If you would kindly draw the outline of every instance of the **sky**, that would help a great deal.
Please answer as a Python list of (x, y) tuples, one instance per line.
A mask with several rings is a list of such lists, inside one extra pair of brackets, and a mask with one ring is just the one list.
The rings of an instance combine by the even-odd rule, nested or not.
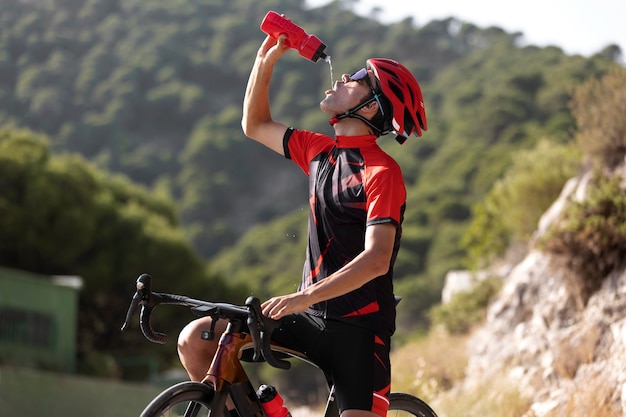
[[(560, 47), (566, 54), (579, 54), (587, 57), (601, 50), (609, 44), (618, 44), (622, 50), (622, 63), (626, 60), (626, 0), (530, 0), (511, 2), (502, 0), (359, 0), (353, 10), (363, 16), (368, 16), (374, 7), (378, 7), (382, 10), (378, 16), (383, 23), (397, 22), (411, 16), (419, 28), (432, 20), (454, 17), (482, 28), (493, 26), (499, 27), (509, 33), (522, 32), (524, 45), (534, 45), (542, 47), (550, 45)], [(306, 0), (306, 4), (312, 7), (316, 7), (330, 3), (330, 0)]]

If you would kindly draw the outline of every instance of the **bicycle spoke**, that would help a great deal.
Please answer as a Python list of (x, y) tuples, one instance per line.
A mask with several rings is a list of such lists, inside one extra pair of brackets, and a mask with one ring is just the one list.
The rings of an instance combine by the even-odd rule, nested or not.
[(173, 405), (162, 412), (153, 416), (155, 417), (209, 417), (209, 411), (206, 407), (199, 403), (192, 401), (189, 402), (184, 402), (177, 404)]
[(208, 410), (205, 409), (205, 412), (201, 414), (202, 405), (196, 402), (190, 402), (188, 405), (186, 411), (185, 409), (184, 417), (201, 417), (208, 416)]

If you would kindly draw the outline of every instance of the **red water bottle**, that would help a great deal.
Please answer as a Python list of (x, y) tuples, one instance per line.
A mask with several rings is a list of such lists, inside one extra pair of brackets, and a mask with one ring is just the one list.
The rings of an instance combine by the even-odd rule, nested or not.
[(300, 27), (284, 16), (273, 11), (269, 11), (262, 22), (260, 27), (263, 32), (277, 39), (282, 34), (287, 34), (286, 45), (297, 50), (301, 56), (314, 62), (321, 58), (325, 60), (327, 56), (324, 51), (326, 46), (321, 40), (314, 35), (309, 35)]
[(262, 384), (257, 391), (257, 395), (265, 412), (268, 417), (291, 417), (291, 413), (289, 411), (284, 405), (283, 399), (274, 386)]

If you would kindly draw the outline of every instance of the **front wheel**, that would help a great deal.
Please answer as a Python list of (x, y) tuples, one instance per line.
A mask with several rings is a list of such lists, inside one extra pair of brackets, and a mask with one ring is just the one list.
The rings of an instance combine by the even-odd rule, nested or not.
[(437, 417), (436, 413), (422, 400), (412, 395), (404, 393), (391, 393), (390, 398), (390, 402), (387, 415), (389, 417), (408, 417), (412, 416), (419, 417)]
[(188, 381), (177, 384), (167, 389), (161, 393), (145, 408), (140, 417), (204, 417), (208, 416), (211, 410), (215, 393), (213, 388), (209, 385), (197, 382), (192, 382)]

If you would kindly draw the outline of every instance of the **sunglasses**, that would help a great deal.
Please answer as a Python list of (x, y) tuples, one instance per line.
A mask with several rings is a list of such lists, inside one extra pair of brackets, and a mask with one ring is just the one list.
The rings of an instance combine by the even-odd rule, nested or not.
[(366, 68), (362, 68), (350, 76), (350, 80), (355, 81), (360, 81), (365, 79), (365, 78), (369, 79), (368, 75), (369, 73), (367, 69)]
[(365, 81), (371, 91), (374, 98), (378, 104), (382, 115), (384, 115), (384, 111), (381, 103), (379, 99), (379, 94), (373, 86), (369, 76), (370, 71), (366, 68), (362, 68), (350, 76), (350, 80), (359, 82), (361, 81)]

